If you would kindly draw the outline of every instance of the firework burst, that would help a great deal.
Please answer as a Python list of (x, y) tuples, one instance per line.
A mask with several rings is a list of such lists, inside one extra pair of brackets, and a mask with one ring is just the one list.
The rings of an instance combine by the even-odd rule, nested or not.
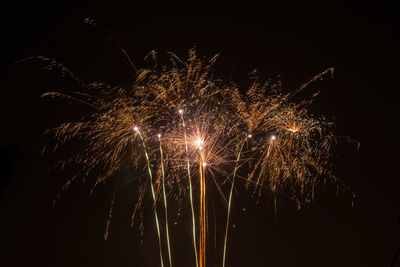
[[(148, 177), (148, 183), (140, 183), (139, 194), (132, 217), (132, 222), (137, 211), (141, 206), (148, 184), (153, 201), (153, 210), (158, 238), (161, 266), (173, 264), (168, 219), (168, 202), (190, 203), (194, 260), (197, 267), (206, 267), (208, 210), (207, 205), (207, 186), (214, 185), (227, 206), (226, 221), (223, 243), (222, 266), (226, 264), (229, 223), (235, 184), (238, 179), (257, 197), (266, 189), (274, 195), (284, 191), (299, 203), (313, 201), (315, 187), (320, 181), (337, 179), (329, 172), (330, 147), (336, 141), (332, 131), (332, 123), (311, 117), (307, 112), (307, 108), (317, 94), (297, 103), (292, 102), (292, 97), (308, 86), (312, 82), (333, 73), (333, 69), (326, 70), (292, 92), (285, 94), (281, 91), (281, 83), (277, 78), (262, 82), (255, 71), (250, 76), (251, 83), (248, 90), (241, 90), (234, 84), (211, 78), (211, 71), (218, 55), (206, 60), (199, 58), (193, 48), (187, 60), (183, 61), (171, 53), (169, 66), (136, 70), (136, 79), (130, 88), (112, 87), (104, 83), (84, 84), (62, 65), (50, 59), (40, 58), (48, 63), (47, 68), (57, 68), (77, 82), (83, 91), (73, 93), (47, 92), (42, 97), (63, 97), (90, 106), (93, 112), (78, 122), (65, 123), (51, 130), (61, 146), (73, 140), (86, 140), (84, 149), (76, 152), (73, 157), (60, 163), (62, 167), (75, 163), (81, 165), (81, 171), (66, 182), (61, 191), (65, 191), (75, 179), (97, 175), (91, 189), (110, 179), (114, 179), (123, 164), (138, 166), (145, 160), (144, 172)], [(105, 240), (107, 238), (117, 188), (114, 193), (106, 229)], [(165, 224), (160, 223), (160, 205), (164, 210)], [(161, 236), (161, 227), (165, 227), (166, 243)], [(163, 255), (163, 242), (167, 244), (167, 256)], [(151, 56), (156, 60), (156, 53), (152, 51)], [(229, 184), (228, 190), (223, 188), (223, 184)]]

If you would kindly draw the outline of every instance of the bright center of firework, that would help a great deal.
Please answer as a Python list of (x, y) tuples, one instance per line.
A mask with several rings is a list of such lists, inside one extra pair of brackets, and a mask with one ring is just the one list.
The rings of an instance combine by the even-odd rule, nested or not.
[(179, 114), (183, 114), (183, 109), (180, 109), (178, 110)]
[(159, 137), (157, 138), (161, 138), (161, 134), (156, 135)]
[(207, 163), (205, 162), (203, 162), (202, 165), (204, 167), (206, 167)]
[(203, 145), (204, 141), (202, 139), (198, 138), (197, 138), (195, 141), (196, 146), (200, 149), (204, 148), (203, 147)]
[(274, 135), (271, 136), (271, 141), (272, 141), (276, 140), (276, 136)]
[(248, 138), (252, 138), (252, 134), (248, 134)]
[(137, 126), (134, 126), (133, 129), (136, 133), (139, 129)]

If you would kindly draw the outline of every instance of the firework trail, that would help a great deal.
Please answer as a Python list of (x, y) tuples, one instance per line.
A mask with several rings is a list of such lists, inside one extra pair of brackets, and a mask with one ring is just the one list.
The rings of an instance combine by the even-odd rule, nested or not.
[(169, 260), (169, 266), (172, 267), (171, 249), (170, 246), (169, 230), (168, 221), (168, 212), (166, 195), (165, 180), (165, 173), (163, 161), (163, 154), (161, 138), (161, 134), (158, 134), (159, 141), (160, 145), (160, 162), (162, 178), (162, 183), (163, 199), (164, 203), (165, 219), (166, 236), (167, 240), (167, 245)]
[(150, 162), (145, 142), (141, 133), (141, 132), (136, 125), (135, 127), (134, 125), (133, 130), (138, 133), (143, 145), (144, 153), (146, 158), (147, 164), (147, 168), (150, 180), (151, 191), (153, 200), (153, 210), (155, 218), (157, 232), (159, 245), (160, 255), (160, 263), (161, 267), (165, 266), (164, 265), (162, 249), (161, 236), (160, 231), (159, 220), (157, 212), (157, 199), (155, 193), (153, 179), (152, 170), (151, 172)]
[[(311, 83), (333, 73), (333, 69), (326, 70), (291, 92), (283, 94), (280, 79), (269, 79), (262, 82), (256, 71), (250, 74), (250, 87), (246, 90), (241, 90), (233, 83), (226, 84), (223, 80), (211, 78), (211, 72), (218, 55), (206, 60), (198, 57), (193, 48), (187, 60), (182, 62), (175, 54), (170, 54), (170, 64), (166, 66), (145, 68), (136, 71), (136, 80), (129, 88), (113, 87), (103, 83), (84, 83), (63, 65), (51, 59), (40, 57), (35, 58), (44, 62), (47, 69), (54, 69), (71, 78), (82, 90), (78, 92), (46, 92), (42, 97), (60, 97), (89, 106), (94, 111), (77, 122), (67, 122), (48, 131), (56, 137), (57, 147), (76, 141), (86, 140), (85, 147), (59, 163), (60, 168), (79, 164), (81, 171), (66, 181), (60, 192), (67, 190), (71, 183), (79, 178), (86, 179), (97, 176), (92, 185), (92, 191), (97, 186), (117, 177), (122, 166), (139, 166), (145, 160), (150, 183), (160, 254), (160, 264), (164, 267), (160, 222), (157, 212), (157, 199), (163, 199), (166, 238), (169, 266), (172, 266), (171, 244), (168, 220), (167, 196), (171, 196), (180, 205), (188, 197), (190, 203), (192, 240), (196, 267), (206, 267), (208, 214), (207, 201), (207, 186), (214, 185), (221, 198), (228, 205), (223, 243), (222, 266), (225, 267), (233, 193), (238, 179), (258, 198), (264, 190), (272, 193), (276, 212), (276, 194), (283, 193), (297, 202), (309, 203), (314, 199), (316, 186), (328, 180), (341, 185), (345, 190), (350, 189), (338, 180), (330, 171), (331, 147), (337, 140), (332, 131), (334, 125), (323, 118), (316, 118), (309, 115), (307, 109), (317, 94), (301, 101), (293, 102), (294, 98)], [(146, 191), (143, 183), (138, 180), (139, 194), (132, 216), (132, 222), (141, 205)], [(153, 177), (151, 166), (156, 166), (161, 172)], [(108, 218), (111, 218), (115, 199), (115, 190)], [(137, 135), (142, 143), (142, 151), (136, 141)], [(231, 182), (227, 191), (224, 186), (227, 180)], [(156, 59), (156, 52), (151, 52), (152, 59)], [(152, 149), (159, 150), (159, 154), (151, 153)], [(150, 137), (145, 142), (143, 135)], [(106, 230), (108, 237), (109, 219)], [(158, 143), (152, 138), (158, 136)]]
[(180, 117), (181, 115), (182, 124), (184, 132), (184, 136), (185, 150), (187, 162), (187, 173), (189, 181), (189, 196), (191, 208), (192, 222), (192, 233), (193, 243), (195, 258), (196, 266), (198, 267), (199, 264), (198, 261), (197, 247), (196, 242), (197, 244), (196, 237), (196, 230), (195, 217), (193, 199), (193, 188), (192, 181), (190, 173), (190, 163), (188, 151), (188, 147), (185, 122), (183, 115), (183, 111), (181, 108), (179, 111)]
[(199, 266), (204, 267), (206, 263), (205, 264), (206, 258), (206, 246), (207, 222), (206, 197), (206, 171), (205, 166), (206, 168), (206, 163), (204, 160), (204, 156), (200, 147), (199, 175), (200, 188), (200, 192), (199, 196), (200, 198), (199, 213), (199, 223), (200, 233), (199, 256)]
[(227, 211), (226, 223), (225, 232), (224, 242), (222, 267), (225, 267), (226, 253), (226, 249), (228, 236), (229, 226), (230, 214), (231, 210), (232, 196), (235, 183), (236, 174), (239, 167), (239, 162), (241, 154), (242, 151), (245, 143), (246, 143), (247, 139), (252, 137), (250, 133), (247, 138), (243, 141), (241, 145), (236, 159), (235, 166), (232, 178), (231, 186), (229, 194), (228, 204)]

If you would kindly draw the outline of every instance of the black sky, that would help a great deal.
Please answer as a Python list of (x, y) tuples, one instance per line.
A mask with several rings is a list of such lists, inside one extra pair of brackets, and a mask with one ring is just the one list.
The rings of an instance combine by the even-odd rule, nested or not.
[[(50, 139), (41, 135), (44, 130), (82, 112), (77, 108), (39, 98), (44, 91), (69, 87), (68, 80), (54, 73), (43, 71), (40, 63), (13, 64), (18, 60), (37, 55), (56, 57), (85, 81), (104, 80), (112, 84), (128, 85), (132, 80), (131, 70), (113, 43), (107, 40), (102, 32), (82, 22), (85, 17), (92, 18), (109, 30), (130, 55), (138, 67), (143, 66), (143, 57), (153, 49), (158, 51), (162, 61), (169, 50), (184, 58), (191, 47), (196, 46), (201, 55), (210, 56), (221, 52), (214, 74), (226, 80), (231, 78), (244, 88), (248, 83), (247, 74), (256, 67), (264, 78), (280, 75), (286, 90), (293, 89), (328, 67), (335, 67), (335, 75), (311, 86), (308, 92), (322, 91), (309, 111), (335, 121), (337, 134), (352, 137), (362, 143), (358, 152), (353, 144), (339, 143), (336, 150), (335, 173), (357, 192), (356, 206), (351, 208), (351, 196), (347, 194), (336, 196), (333, 188), (328, 187), (319, 191), (316, 202), (309, 207), (296, 212), (296, 205), (284, 197), (280, 197), (277, 219), (269, 205), (271, 200), (267, 193), (258, 205), (249, 197), (237, 197), (237, 208), (233, 215), (234, 227), (229, 263), (233, 266), (389, 266), (400, 246), (400, 180), (398, 169), (399, 149), (398, 128), (399, 26), (399, 9), (390, 3), (368, 4), (362, 2), (341, 4), (332, 2), (286, 4), (266, 3), (262, 5), (201, 3), (181, 5), (120, 2), (71, 4), (55, 1), (51, 4), (18, 2), (3, 8), (1, 63), (1, 169), (0, 224), (1, 234), (0, 266), (157, 266), (157, 249), (153, 243), (152, 216), (145, 217), (145, 236), (142, 246), (136, 230), (129, 230), (130, 191), (126, 189), (118, 200), (109, 241), (103, 241), (104, 224), (112, 191), (112, 184), (102, 187), (91, 196), (87, 187), (77, 184), (64, 194), (53, 209), (52, 203), (65, 174), (42, 172), (52, 161), (50, 156), (40, 157), (41, 149)], [(176, 258), (187, 258), (190, 263), (191, 249), (180, 245), (175, 251)]]

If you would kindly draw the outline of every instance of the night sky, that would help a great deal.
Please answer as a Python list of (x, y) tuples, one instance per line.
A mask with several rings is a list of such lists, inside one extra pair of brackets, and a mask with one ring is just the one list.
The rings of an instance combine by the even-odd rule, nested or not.
[[(108, 30), (127, 51), (137, 67), (145, 66), (143, 59), (152, 50), (158, 51), (161, 60), (167, 61), (166, 53), (170, 51), (185, 59), (190, 48), (196, 47), (200, 55), (209, 57), (221, 52), (213, 75), (226, 80), (233, 80), (243, 89), (249, 84), (248, 73), (256, 68), (264, 79), (280, 75), (284, 90), (290, 91), (328, 67), (335, 67), (335, 75), (314, 84), (303, 93), (307, 96), (320, 89), (320, 95), (308, 110), (318, 116), (323, 115), (336, 123), (335, 133), (340, 136), (349, 136), (360, 142), (360, 148), (349, 142), (339, 142), (335, 149), (334, 172), (357, 193), (355, 207), (351, 206), (352, 195), (347, 193), (337, 195), (333, 185), (318, 189), (315, 203), (298, 211), (294, 202), (282, 195), (278, 197), (278, 209), (276, 218), (267, 192), (258, 202), (245, 192), (235, 196), (236, 206), (231, 217), (236, 227), (232, 230), (228, 256), (228, 266), (238, 267), (247, 266), (390, 266), (400, 246), (400, 193), (398, 123), (399, 46), (400, 10), (388, 3), (367, 4), (363, 2), (340, 4), (329, 1), (312, 4), (266, 4), (262, 5), (201, 3), (178, 5), (110, 1), (106, 4), (94, 3), (69, 4), (65, 1), (50, 4), (20, 2), (2, 8), (1, 91), (0, 115), (1, 119), (0, 143), (1, 161), (0, 223), (1, 235), (0, 266), (158, 266), (158, 251), (151, 213), (145, 212), (144, 238), (139, 237), (137, 228), (129, 229), (135, 189), (126, 185), (117, 201), (109, 241), (102, 240), (113, 187), (111, 183), (101, 186), (91, 196), (89, 186), (77, 182), (52, 206), (58, 190), (67, 173), (44, 172), (60, 156), (40, 155), (42, 147), (53, 140), (42, 131), (85, 112), (79, 106), (40, 98), (45, 91), (69, 88), (72, 82), (56, 73), (43, 70), (44, 65), (36, 61), (14, 64), (21, 59), (39, 55), (54, 57), (68, 67), (84, 81), (106, 81), (113, 85), (128, 86), (133, 80), (133, 73), (116, 46), (105, 38), (104, 32), (82, 22), (88, 16)], [(191, 246), (185, 246), (181, 235), (190, 236), (186, 227), (173, 229), (178, 244), (174, 249), (177, 266), (188, 266), (193, 256)], [(208, 266), (222, 266), (213, 255)], [(400, 266), (399, 258), (393, 266)]]

